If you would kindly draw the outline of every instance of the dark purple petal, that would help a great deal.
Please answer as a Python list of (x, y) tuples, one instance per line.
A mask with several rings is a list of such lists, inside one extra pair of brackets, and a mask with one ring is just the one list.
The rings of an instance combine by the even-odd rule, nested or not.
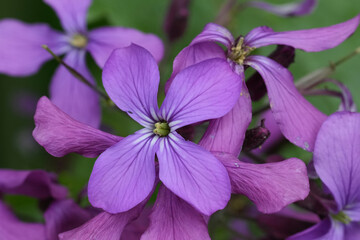
[(156, 137), (151, 137), (153, 134), (151, 130), (147, 130), (148, 132), (144, 133), (145, 129), (125, 138), (102, 153), (96, 161), (89, 180), (88, 191), (89, 202), (95, 207), (101, 208), (110, 213), (118, 213), (127, 211), (143, 201), (150, 193), (154, 185), (155, 179), (155, 153), (157, 149)]
[(339, 211), (349, 209), (351, 212), (351, 206), (360, 204), (360, 175), (358, 174), (360, 171), (360, 163), (358, 160), (358, 156), (360, 156), (360, 135), (360, 113), (339, 112), (332, 115), (326, 120), (319, 131), (318, 136), (316, 140), (314, 154), (314, 166), (320, 178), (330, 190), (334, 197), (337, 203)]
[(195, 37), (191, 43), (191, 45), (198, 43), (209, 42), (215, 42), (223, 44), (228, 49), (230, 49), (234, 41), (234, 39), (232, 35), (229, 31), (229, 30), (222, 26), (218, 25), (214, 23), (208, 23), (200, 34)]
[(205, 120), (218, 118), (223, 116), (231, 110), (239, 97), (241, 89), (241, 82), (237, 74), (234, 73), (226, 60), (217, 58), (218, 59), (210, 59), (186, 68), (176, 75), (168, 91), (160, 110), (161, 117), (169, 122), (172, 131), (184, 126)]
[(37, 72), (43, 63), (52, 58), (50, 54), (42, 48), (42, 45), (47, 45), (57, 55), (62, 54), (69, 49), (62, 41), (65, 37), (60, 33), (51, 29), (47, 24), (26, 24), (17, 20), (9, 19), (0, 21), (0, 68), (0, 72), (3, 73), (15, 76), (25, 76)]
[(46, 172), (42, 170), (33, 170), (29, 171), (23, 170), (12, 170), (0, 169), (0, 193), (12, 194), (25, 195), (37, 198), (44, 199), (48, 198), (63, 199), (67, 196), (67, 189), (56, 182), (56, 178), (53, 174)]
[(326, 116), (318, 110), (299, 93), (293, 82), (293, 78), (290, 72), (279, 64), (268, 58), (261, 56), (250, 56), (246, 63), (259, 72), (262, 76), (265, 82), (268, 92), (270, 106), (275, 120), (279, 126), (282, 133), (290, 142), (308, 151), (312, 151), (314, 147), (314, 143), (319, 129), (321, 125), (326, 118)]
[(246, 46), (260, 48), (259, 47), (276, 44), (277, 45), (286, 45), (309, 52), (314, 52), (321, 51), (332, 48), (338, 45), (348, 38), (358, 27), (360, 19), (360, 15), (359, 15), (345, 22), (327, 27), (293, 31), (275, 32), (271, 29), (266, 27), (259, 27), (252, 30), (245, 38)]
[(289, 240), (308, 240), (312, 239), (321, 240), (338, 240), (342, 239), (347, 240), (352, 240), (350, 239), (345, 239), (344, 236), (344, 226), (341, 222), (336, 222), (328, 218), (326, 218), (321, 222), (306, 230), (302, 232), (296, 234), (286, 239)]
[[(101, 111), (98, 93), (75, 77), (63, 66), (59, 66), (55, 73), (50, 86), (50, 98), (53, 103), (66, 113), (76, 120), (89, 125), (98, 129), (101, 121)], [(63, 61), (75, 69), (87, 79), (91, 84), (95, 84), (95, 82), (86, 66), (85, 57), (85, 51), (73, 50), (67, 54)]]
[(182, 70), (190, 66), (208, 59), (216, 58), (220, 58), (227, 59), (224, 50), (220, 46), (215, 43), (211, 42), (202, 43), (191, 45), (183, 49), (175, 58), (173, 64), (173, 72), (170, 79), (167, 82), (165, 86), (165, 92), (167, 92), (175, 76)]
[(341, 82), (333, 79), (325, 79), (324, 82), (330, 82), (336, 85), (340, 89), (341, 93), (341, 103), (338, 109), (338, 111), (347, 111), (356, 112), (357, 108), (352, 96), (351, 92), (347, 86)]
[(292, 158), (277, 163), (255, 164), (241, 162), (235, 157), (229, 154), (221, 153), (213, 153), (225, 166), (229, 174), (232, 187), (232, 193), (243, 194), (255, 203), (259, 211), (265, 213), (271, 213), (276, 212), (288, 205), (296, 201), (305, 199), (309, 192), (309, 182), (307, 176), (305, 164), (300, 159)]
[[(209, 126), (199, 144), (207, 150), (217, 152), (224, 152), (232, 154), (235, 156), (239, 155), (242, 147), (245, 136), (245, 132), (251, 121), (252, 116), (251, 109), (251, 100), (245, 84), (243, 82), (242, 91), (239, 98), (237, 102), (231, 111), (224, 116), (217, 119), (211, 120)], [(240, 77), (238, 81), (243, 81)]]
[(160, 77), (158, 68), (155, 60), (147, 50), (137, 45), (133, 44), (128, 47), (115, 50), (109, 58), (103, 70), (103, 83), (106, 90), (110, 97), (119, 108), (124, 111), (137, 122), (146, 127), (153, 126), (154, 120), (158, 120), (157, 113), (158, 113), (157, 94)]
[(299, 2), (280, 4), (275, 5), (266, 2), (258, 1), (250, 1), (245, 5), (252, 7), (259, 8), (274, 14), (285, 17), (306, 15), (312, 13), (315, 8), (317, 5), (317, 0), (303, 0)]
[(63, 200), (52, 203), (49, 207), (44, 214), (45, 222), (46, 234), (47, 240), (58, 240), (58, 234), (62, 232), (70, 230), (77, 227), (81, 225), (91, 218), (91, 214), (76, 204), (75, 204), (73, 200), (67, 199), (68, 200)]
[(92, 30), (89, 34), (89, 43), (87, 48), (94, 58), (99, 66), (103, 68), (112, 51), (118, 48), (127, 47), (133, 43), (142, 47), (149, 51), (158, 63), (162, 59), (164, 52), (164, 46), (160, 38), (153, 34), (147, 34), (135, 29), (120, 27), (103, 27), (96, 29)]
[(189, 14), (189, 8), (190, 0), (172, 0), (168, 10), (167, 13), (165, 20), (164, 29), (166, 33), (168, 38), (171, 42), (174, 41), (183, 35), (185, 31), (187, 25)]
[(61, 157), (69, 153), (76, 153), (88, 157), (96, 157), (108, 148), (120, 141), (122, 137), (117, 136), (106, 133), (75, 120), (66, 114), (53, 104), (51, 102), (47, 97), (43, 97), (39, 100), (34, 120), (35, 118), (35, 128), (33, 132), (33, 135), (36, 141), (42, 146), (52, 155), (57, 157)]
[(154, 205), (153, 210), (150, 216), (150, 225), (141, 238), (141, 240), (165, 239), (170, 240), (210, 240), (207, 227), (207, 224), (203, 216), (195, 209), (187, 203), (167, 189), (166, 187), (162, 185), (159, 190), (156, 201)]
[(189, 203), (202, 213), (206, 215), (210, 215), (216, 211), (224, 208), (229, 200), (231, 191), (229, 179), (226, 170), (219, 160), (216, 159), (212, 154), (201, 147), (189, 141), (185, 141), (176, 133), (171, 133), (168, 137), (160, 140), (159, 150), (157, 151), (157, 155), (159, 162), (160, 169), (159, 176), (165, 186), (178, 196)]
[(85, 33), (87, 29), (86, 25), (86, 18), (88, 9), (92, 2), (92, 0), (75, 0), (77, 1), (69, 0), (44, 0), (44, 2), (51, 6), (55, 11), (59, 18), (63, 27), (67, 32), (71, 34), (78, 33)]
[(348, 225), (345, 226), (345, 238), (343, 239), (350, 240), (356, 240), (360, 239), (360, 223), (356, 222), (353, 222)]
[(16, 218), (16, 217), (7, 207), (7, 206), (0, 201), (0, 238), (4, 240), (49, 240), (45, 236), (45, 229), (43, 224), (35, 223), (28, 223), (22, 222)]

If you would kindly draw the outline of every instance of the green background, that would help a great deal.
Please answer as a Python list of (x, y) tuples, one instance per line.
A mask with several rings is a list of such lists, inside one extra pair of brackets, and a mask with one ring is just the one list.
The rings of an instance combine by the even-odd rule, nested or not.
[[(63, 158), (55, 158), (51, 156), (34, 142), (31, 135), (34, 125), (31, 113), (25, 114), (19, 109), (18, 96), (29, 95), (33, 102), (43, 95), (48, 95), (48, 88), (50, 80), (58, 64), (53, 60), (44, 65), (38, 73), (29, 77), (17, 78), (0, 75), (0, 112), (1, 119), (0, 130), (1, 134), (0, 141), (1, 151), (0, 168), (29, 169), (39, 168), (59, 173), (60, 182), (68, 187), (72, 196), (75, 197), (87, 182), (90, 175), (94, 160), (71, 154)], [(353, 17), (360, 12), (360, 0), (320, 0), (318, 6), (311, 15), (293, 18), (282, 18), (258, 9), (245, 9), (234, 14), (229, 27), (234, 36), (243, 35), (255, 27), (262, 25), (268, 25), (276, 31), (293, 30), (327, 26), (341, 22)], [(166, 12), (170, 2), (165, 0), (94, 0), (88, 15), (89, 29), (104, 25), (125, 26), (157, 34), (166, 42), (166, 38), (163, 28)], [(172, 71), (172, 62), (177, 53), (191, 41), (202, 29), (206, 23), (213, 21), (224, 1), (214, 0), (192, 0), (190, 6), (190, 15), (187, 29), (183, 37), (173, 44), (166, 43), (169, 51), (161, 64), (161, 86), (159, 99), (162, 98), (163, 86)], [(59, 21), (53, 10), (40, 0), (17, 0), (7, 1), (1, 0), (0, 5), (0, 19), (11, 18), (16, 18), (28, 23), (44, 22), (56, 29), (61, 29)], [(360, 45), (360, 30), (339, 46), (333, 49), (317, 53), (308, 53), (297, 50), (295, 62), (290, 68), (296, 80), (314, 70), (328, 65), (330, 61), (335, 61), (351, 52)], [(332, 77), (345, 83), (350, 89), (356, 103), (360, 106), (360, 98), (359, 89), (360, 57), (358, 56), (340, 66)], [(115, 134), (125, 136), (135, 131), (139, 127), (126, 115), (103, 106), (103, 123), (112, 129)], [(6, 199), (24, 219), (33, 220), (41, 220), (41, 213), (36, 207), (36, 202), (31, 198), (9, 196)], [(326, 114), (333, 112), (337, 109), (340, 100), (327, 97), (310, 97), (311, 102)], [(287, 145), (281, 151), (287, 157), (299, 157), (306, 161), (311, 158), (311, 154), (293, 146)], [(97, 81), (101, 85), (101, 71), (88, 56), (88, 64)], [(227, 239), (227, 235), (222, 228), (215, 231), (216, 239)], [(275, 47), (266, 47), (258, 50), (257, 54), (267, 54)], [(290, 1), (279, 1), (273, 0), (272, 3), (284, 3)], [(253, 107), (260, 107), (260, 103)]]

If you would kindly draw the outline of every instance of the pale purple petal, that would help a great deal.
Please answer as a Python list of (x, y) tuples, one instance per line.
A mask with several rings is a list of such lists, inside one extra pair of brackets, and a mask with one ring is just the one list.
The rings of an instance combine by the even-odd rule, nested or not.
[(119, 27), (104, 27), (93, 30), (89, 33), (89, 43), (87, 48), (94, 58), (99, 66), (103, 68), (105, 63), (111, 54), (113, 50), (131, 45), (133, 43), (142, 47), (149, 51), (158, 63), (162, 59), (164, 52), (164, 46), (160, 38), (153, 34), (147, 34), (135, 29)]
[(5, 204), (0, 201), (0, 238), (6, 240), (49, 240), (45, 236), (45, 229), (43, 224), (35, 223), (28, 223), (20, 221), (16, 217)]
[(44, 0), (44, 2), (51, 6), (54, 10), (58, 16), (63, 27), (67, 32), (71, 34), (78, 33), (85, 33), (87, 29), (86, 18), (88, 9), (92, 2), (92, 0), (75, 0), (77, 1), (71, 0)]
[(95, 207), (101, 208), (110, 213), (117, 213), (127, 211), (141, 202), (148, 196), (152, 189), (155, 181), (155, 153), (157, 149), (156, 137), (152, 137), (153, 133), (150, 130), (145, 133), (143, 129), (136, 133), (125, 138), (102, 153), (96, 161), (89, 181), (88, 190), (88, 195), (90, 203)]
[(150, 225), (141, 238), (141, 240), (165, 239), (170, 240), (210, 240), (207, 227), (207, 224), (203, 216), (195, 209), (183, 200), (174, 194), (162, 185), (159, 190), (156, 201), (154, 205), (153, 210), (150, 216)]
[(245, 42), (247, 46), (259, 48), (259, 47), (276, 44), (277, 45), (287, 45), (299, 49), (306, 51), (313, 52), (321, 51), (332, 48), (338, 45), (348, 38), (357, 28), (359, 24), (360, 19), (360, 15), (359, 15), (345, 22), (327, 27), (293, 31), (277, 32), (272, 31), (270, 28), (264, 27), (259, 27), (252, 30), (245, 38)]
[(33, 132), (33, 136), (38, 143), (45, 148), (47, 152), (56, 157), (61, 157), (70, 153), (77, 153), (86, 157), (97, 157), (108, 148), (120, 141), (123, 137), (116, 136), (99, 130), (77, 121), (73, 119), (53, 104), (51, 102), (47, 97), (42, 97), (38, 103), (36, 113), (34, 117), (35, 123), (35, 128)]
[(175, 76), (182, 70), (190, 66), (208, 59), (216, 58), (220, 58), (227, 59), (224, 50), (220, 46), (215, 43), (211, 42), (203, 42), (205, 43), (200, 43), (188, 46), (181, 51), (175, 58), (173, 64), (173, 71), (171, 77), (167, 82), (165, 86), (165, 92), (167, 92)]
[(76, 204), (73, 200), (67, 199), (68, 200), (63, 200), (52, 203), (49, 207), (44, 214), (45, 223), (47, 240), (58, 240), (58, 234), (62, 232), (70, 230), (77, 227), (81, 225), (91, 218), (91, 214)]
[(157, 154), (159, 162), (159, 176), (164, 185), (171, 190), (175, 194), (189, 203), (202, 213), (206, 215), (211, 215), (212, 213), (225, 207), (230, 198), (230, 183), (228, 175), (223, 165), (212, 154), (201, 147), (189, 141), (185, 141), (181, 136), (176, 133), (171, 133), (169, 137), (161, 139), (160, 145)]
[(356, 240), (360, 239), (360, 223), (356, 222), (353, 222), (345, 226), (345, 240)]
[[(75, 77), (63, 66), (59, 66), (54, 75), (50, 87), (50, 98), (53, 103), (66, 113), (76, 120), (89, 125), (98, 129), (101, 119), (101, 111), (98, 93)], [(91, 84), (95, 84), (95, 82), (86, 66), (85, 57), (85, 51), (73, 50), (67, 54), (63, 61), (75, 69), (87, 79)]]
[(234, 39), (232, 35), (229, 31), (229, 30), (224, 27), (214, 23), (208, 23), (200, 34), (195, 37), (191, 43), (191, 45), (198, 43), (207, 42), (217, 42), (222, 44), (229, 49), (230, 49), (234, 41)]
[(103, 70), (103, 83), (106, 91), (117, 106), (122, 110), (126, 112), (137, 122), (146, 127), (152, 126), (152, 125), (157, 118), (158, 107), (157, 102), (157, 94), (160, 77), (158, 67), (155, 60), (147, 50), (135, 44), (132, 44), (128, 47), (115, 50), (109, 58)]
[(312, 13), (315, 8), (317, 5), (317, 0), (303, 0), (299, 2), (293, 2), (282, 4), (271, 4), (266, 2), (258, 1), (250, 1), (245, 5), (248, 6), (258, 8), (280, 16), (286, 17), (295, 16), (299, 16), (306, 15)]
[(235, 157), (229, 154), (221, 153), (213, 153), (225, 166), (229, 174), (232, 186), (232, 192), (245, 195), (256, 204), (259, 211), (265, 213), (271, 213), (279, 211), (284, 207), (296, 201), (305, 199), (309, 192), (309, 182), (307, 176), (305, 164), (300, 159), (292, 158), (277, 163), (255, 164), (241, 162)]
[(314, 166), (320, 178), (330, 190), (334, 197), (338, 206), (338, 210), (344, 210), (347, 208), (351, 209), (352, 205), (360, 204), (360, 162), (358, 161), (360, 154), (360, 134), (360, 113), (339, 112), (332, 115), (325, 121), (320, 130), (315, 144), (314, 157)]
[[(220, 118), (212, 120), (210, 122), (207, 130), (199, 143), (199, 145), (203, 147), (209, 151), (220, 152), (224, 152), (232, 154), (235, 156), (239, 155), (242, 147), (245, 136), (246, 129), (247, 129), (251, 121), (252, 116), (251, 107), (251, 100), (248, 92), (245, 83), (243, 83), (242, 90), (239, 99), (231, 111), (224, 116)], [(238, 81), (243, 81), (240, 77)]]
[(169, 122), (172, 130), (194, 123), (209, 119), (213, 119), (221, 117), (230, 111), (239, 98), (242, 83), (238, 75), (233, 72), (229, 64), (226, 60), (217, 58), (204, 61), (186, 68), (176, 75), (168, 91), (160, 110), (160, 113), (165, 120)]
[(262, 76), (265, 82), (268, 92), (270, 106), (275, 120), (279, 126), (282, 133), (290, 142), (308, 151), (312, 151), (314, 147), (314, 143), (319, 129), (321, 125), (326, 118), (326, 116), (318, 110), (299, 93), (293, 82), (293, 78), (290, 72), (279, 64), (268, 58), (261, 56), (250, 56), (246, 63), (259, 72)]
[(56, 178), (53, 174), (46, 172), (42, 170), (20, 170), (0, 169), (0, 193), (12, 194), (21, 195), (25, 195), (37, 198), (44, 199), (50, 198), (59, 199), (64, 199), (67, 195), (67, 189), (56, 182)]
[(12, 19), (6, 19), (1, 21), (0, 22), (0, 72), (14, 76), (24, 76), (36, 73), (43, 63), (52, 58), (48, 52), (42, 48), (42, 45), (47, 45), (57, 55), (63, 54), (67, 50), (67, 46), (61, 40), (65, 37), (60, 33), (51, 29), (47, 24), (28, 24)]
[(344, 227), (342, 223), (334, 221), (328, 218), (326, 218), (321, 222), (306, 230), (302, 232), (296, 234), (286, 239), (289, 240), (338, 240), (342, 239), (347, 240), (349, 240), (344, 238)]

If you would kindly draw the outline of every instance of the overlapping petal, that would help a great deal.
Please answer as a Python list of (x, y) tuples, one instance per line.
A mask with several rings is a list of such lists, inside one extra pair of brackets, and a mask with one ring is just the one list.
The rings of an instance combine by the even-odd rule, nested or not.
[(338, 45), (348, 38), (358, 27), (360, 19), (360, 15), (359, 15), (345, 22), (327, 27), (293, 31), (275, 32), (271, 29), (267, 27), (259, 27), (252, 30), (245, 38), (245, 42), (247, 46), (256, 48), (264, 46), (276, 44), (277, 45), (286, 45), (306, 51), (313, 52), (321, 51), (332, 48)]
[(52, 198), (57, 199), (64, 199), (67, 195), (67, 189), (64, 187), (56, 183), (56, 179), (55, 176), (42, 170), (20, 170), (0, 169), (0, 193), (15, 194), (25, 195), (42, 199)]
[(77, 1), (69, 0), (44, 0), (44, 2), (51, 6), (54, 10), (58, 16), (64, 29), (69, 33), (85, 33), (87, 28), (86, 19), (88, 9), (92, 2), (92, 0), (75, 0)]
[[(73, 118), (81, 122), (89, 125), (98, 129), (101, 119), (101, 112), (98, 93), (75, 77), (63, 66), (59, 66), (55, 73), (50, 86), (50, 97), (52, 102), (62, 110)], [(67, 54), (64, 60), (67, 64), (75, 69), (87, 79), (92, 84), (96, 84), (86, 66), (85, 57), (85, 51), (79, 50), (73, 50)]]
[(267, 87), (270, 104), (273, 115), (283, 134), (290, 142), (308, 151), (313, 151), (316, 137), (321, 125), (326, 118), (326, 116), (318, 110), (299, 93), (293, 82), (293, 78), (290, 72), (279, 64), (268, 58), (261, 56), (250, 56), (246, 62), (249, 65), (258, 71), (262, 76)]
[(305, 164), (301, 160), (294, 158), (288, 159), (281, 162), (261, 164), (253, 164), (241, 162), (235, 157), (229, 154), (212, 152), (225, 166), (230, 176), (233, 193), (241, 194), (245, 195), (256, 204), (258, 210), (264, 213), (271, 213), (279, 211), (284, 207), (296, 201), (305, 199), (309, 192), (309, 182), (307, 176)]
[(204, 42), (217, 42), (222, 44), (228, 48), (229, 49), (230, 49), (234, 41), (234, 39), (232, 35), (229, 31), (229, 30), (224, 27), (214, 23), (208, 23), (200, 34), (195, 37), (191, 43), (191, 45)]
[(160, 179), (168, 189), (189, 203), (202, 213), (206, 215), (211, 215), (212, 213), (225, 207), (230, 197), (230, 183), (228, 175), (223, 165), (212, 154), (201, 147), (193, 143), (183, 139), (176, 133), (171, 133), (169, 137), (161, 139), (157, 155), (160, 166), (159, 175)]
[(303, 0), (299, 2), (288, 3), (276, 5), (261, 1), (250, 1), (245, 5), (252, 7), (259, 8), (274, 14), (285, 17), (294, 16), (299, 16), (309, 14), (313, 11), (317, 4), (317, 0)]
[(207, 224), (203, 216), (195, 209), (183, 200), (175, 195), (164, 186), (162, 185), (159, 190), (156, 201), (154, 205), (153, 210), (150, 216), (150, 225), (141, 238), (141, 240), (165, 239), (170, 240), (210, 240), (207, 228)]
[(223, 116), (231, 110), (239, 97), (241, 89), (241, 83), (237, 74), (233, 72), (228, 62), (224, 59), (217, 58), (204, 61), (186, 68), (176, 75), (168, 91), (160, 110), (161, 117), (169, 122), (172, 130), (194, 123), (205, 120), (218, 118)]
[(158, 63), (162, 59), (164, 52), (164, 47), (162, 42), (160, 38), (153, 34), (147, 34), (135, 29), (120, 27), (104, 27), (90, 31), (89, 36), (89, 43), (87, 48), (94, 58), (99, 66), (102, 68), (109, 57), (113, 50), (119, 48), (126, 47), (133, 43), (137, 45), (141, 46), (149, 51)]
[(320, 178), (330, 190), (334, 197), (338, 206), (338, 210), (344, 210), (352, 206), (360, 203), (360, 162), (358, 161), (360, 154), (360, 148), (358, 147), (360, 144), (360, 113), (339, 112), (332, 115), (326, 120), (319, 131), (315, 146), (314, 155), (314, 166)]
[(102, 153), (96, 161), (89, 181), (88, 190), (89, 201), (95, 207), (101, 208), (110, 213), (117, 213), (127, 211), (141, 202), (148, 196), (152, 189), (155, 181), (155, 154), (157, 147), (156, 137), (150, 137), (154, 134), (149, 130), (143, 129), (132, 135), (125, 138)]
[(155, 60), (149, 52), (143, 48), (134, 44), (133, 44), (128, 47), (116, 50), (112, 53), (103, 70), (103, 83), (106, 90), (110, 97), (119, 108), (129, 114), (129, 116), (142, 125), (146, 127), (152, 126), (154, 120), (157, 120), (158, 105), (157, 104), (157, 94), (160, 77), (158, 68)]
[(108, 148), (120, 141), (123, 137), (116, 136), (99, 130), (77, 121), (73, 119), (53, 104), (51, 102), (47, 97), (42, 97), (38, 103), (36, 113), (34, 117), (35, 123), (35, 128), (33, 132), (33, 136), (38, 143), (45, 148), (47, 152), (56, 157), (61, 157), (70, 153), (76, 153), (88, 157), (97, 157)]
[(15, 76), (24, 76), (32, 74), (38, 71), (38, 70), (44, 62), (52, 58), (50, 54), (43, 49), (42, 45), (48, 45), (53, 52), (58, 55), (64, 53), (67, 49), (66, 45), (63, 41), (64, 36), (60, 33), (51, 29), (47, 24), (28, 24), (12, 19), (7, 19), (0, 21), (0, 68), (0, 72), (3, 73)]

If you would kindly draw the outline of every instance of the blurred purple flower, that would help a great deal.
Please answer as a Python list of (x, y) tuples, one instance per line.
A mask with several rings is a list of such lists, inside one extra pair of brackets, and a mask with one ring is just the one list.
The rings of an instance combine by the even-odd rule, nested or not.
[[(87, 50), (91, 53), (98, 65), (102, 68), (113, 49), (130, 45), (132, 43), (136, 43), (148, 49), (159, 62), (163, 54), (163, 45), (160, 39), (154, 35), (150, 34), (146, 34), (134, 29), (118, 27), (104, 27), (88, 31), (86, 25), (86, 17), (88, 8), (92, 1), (90, 0), (79, 0), (75, 1), (69, 0), (43, 0), (53, 8), (59, 17), (62, 25), (65, 31), (65, 34), (59, 32), (52, 29), (46, 24), (35, 24), (29, 25), (13, 19), (7, 19), (0, 21), (0, 53), (1, 57), (0, 62), (0, 72), (14, 76), (25, 76), (35, 73), (45, 61), (51, 59), (51, 55), (42, 48), (43, 44), (48, 45), (51, 50), (57, 55), (66, 54), (64, 61), (83, 75), (94, 85), (95, 82), (86, 66), (85, 57)], [(50, 86), (50, 93), (52, 101), (67, 113), (78, 120), (94, 127), (99, 127), (101, 116), (99, 101), (97, 93), (83, 83), (78, 80), (61, 65), (56, 71)]]
[(177, 39), (182, 36), (185, 31), (187, 25), (189, 13), (189, 9), (190, 0), (172, 0), (167, 13), (165, 20), (164, 28), (169, 40), (171, 41), (175, 41)]
[(299, 16), (306, 15), (312, 13), (315, 8), (317, 5), (318, 1), (316, 0), (301, 0), (303, 1), (288, 3), (277, 5), (261, 1), (249, 1), (245, 3), (245, 6), (253, 7), (261, 9), (280, 16), (284, 17)]
[(332, 194), (337, 204), (336, 208), (330, 210), (329, 216), (319, 223), (312, 227), (287, 239), (291, 240), (326, 239), (342, 239), (351, 240), (360, 239), (360, 164), (358, 160), (360, 155), (360, 134), (360, 113), (338, 112), (330, 116), (323, 124), (320, 129), (315, 143), (314, 156), (314, 166), (320, 178)]
[[(170, 86), (173, 79), (179, 71), (193, 64), (212, 58), (223, 58), (228, 59), (233, 68), (233, 70), (239, 74), (239, 81), (244, 81), (244, 65), (250, 66), (259, 72), (265, 82), (267, 89), (271, 107), (274, 117), (280, 128), (284, 136), (292, 143), (309, 151), (313, 150), (315, 138), (318, 130), (326, 116), (309, 103), (298, 91), (293, 82), (293, 78), (290, 72), (282, 66), (269, 58), (261, 56), (249, 56), (253, 50), (259, 47), (275, 44), (281, 45), (285, 45), (311, 52), (320, 51), (335, 47), (346, 39), (355, 31), (359, 24), (360, 16), (356, 17), (345, 22), (328, 27), (294, 31), (282, 32), (274, 32), (271, 28), (265, 27), (258, 27), (249, 32), (246, 36), (235, 39), (227, 29), (221, 26), (211, 23), (207, 24), (202, 32), (193, 40), (189, 46), (182, 50), (174, 60), (173, 73), (167, 84), (166, 89)], [(238, 125), (237, 122), (244, 122), (244, 127), (251, 119), (251, 103), (246, 85), (242, 87), (242, 94), (238, 103), (241, 107), (233, 109), (228, 115), (232, 115), (233, 118), (225, 116), (227, 122), (222, 123), (221, 120), (215, 120), (219, 126)], [(237, 137), (237, 143), (236, 152), (240, 151), (241, 147), (240, 143), (241, 137)], [(225, 53), (216, 43), (222, 43), (227, 49)], [(222, 139), (233, 139), (229, 135)]]

